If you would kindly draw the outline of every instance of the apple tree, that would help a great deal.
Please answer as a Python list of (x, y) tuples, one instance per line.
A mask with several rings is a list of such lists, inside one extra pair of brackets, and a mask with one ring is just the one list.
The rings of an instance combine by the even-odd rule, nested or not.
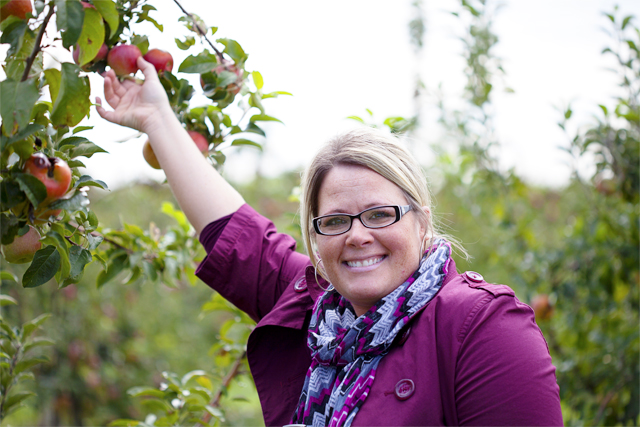
[[(1, 105), (0, 164), (0, 205), (2, 262), (26, 264), (24, 274), (19, 279), (3, 268), (3, 278), (18, 282), (25, 288), (38, 287), (53, 280), (62, 288), (79, 282), (87, 266), (96, 262), (102, 269), (95, 284), (99, 287), (117, 279), (127, 283), (141, 281), (168, 284), (183, 280), (196, 282), (194, 257), (199, 245), (183, 213), (167, 203), (162, 210), (175, 220), (176, 225), (165, 232), (152, 227), (148, 231), (127, 223), (119, 230), (104, 229), (90, 205), (86, 190), (90, 187), (107, 188), (107, 184), (86, 174), (84, 160), (97, 154), (106, 155), (105, 150), (83, 135), (92, 127), (82, 125), (92, 106), (89, 73), (101, 73), (111, 67), (121, 79), (135, 79), (137, 57), (142, 55), (155, 66), (174, 112), (213, 167), (220, 168), (226, 160), (221, 148), (246, 145), (259, 148), (265, 134), (260, 122), (279, 121), (266, 113), (262, 101), (289, 93), (279, 92), (264, 93), (261, 73), (244, 68), (248, 56), (238, 42), (229, 38), (210, 39), (218, 29), (207, 26), (199, 17), (184, 10), (179, 3), (165, 3), (161, 7), (175, 7), (192, 36), (174, 40), (178, 48), (191, 53), (175, 70), (171, 54), (153, 47), (153, 37), (139, 33), (138, 23), (148, 22), (161, 32), (164, 26), (153, 18), (154, 2), (149, 0), (36, 0), (33, 6), (30, 0), (1, 0), (0, 42), (9, 46), (3, 66), (4, 80), (0, 82)], [(0, 335), (4, 351), (0, 355), (3, 383), (0, 387), (0, 399), (11, 400), (9, 383), (20, 380), (10, 367), (21, 338), (10, 326), (2, 328)], [(44, 68), (43, 53), (60, 48), (69, 51), (74, 62), (63, 62), (52, 68)], [(205, 105), (193, 106), (190, 101), (196, 91), (201, 91), (210, 101)], [(145, 144), (144, 157), (152, 167), (160, 167), (149, 144)], [(195, 87), (179, 76), (183, 74), (200, 74), (200, 87)], [(211, 416), (220, 414), (205, 401), (201, 408)], [(200, 393), (215, 402), (215, 386), (211, 384), (210, 393)], [(237, 360), (243, 360), (243, 350), (238, 346)], [(193, 374), (182, 384), (205, 375)]]

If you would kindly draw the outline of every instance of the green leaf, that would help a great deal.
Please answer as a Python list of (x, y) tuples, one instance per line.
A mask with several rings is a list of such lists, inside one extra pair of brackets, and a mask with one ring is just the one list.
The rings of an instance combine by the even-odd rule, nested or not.
[(37, 251), (30, 266), (24, 273), (22, 281), (23, 287), (30, 288), (40, 286), (46, 283), (53, 278), (60, 267), (61, 263), (60, 255), (54, 246), (49, 245)]
[(147, 36), (145, 35), (136, 35), (131, 38), (131, 44), (137, 46), (143, 55), (146, 54), (149, 48), (149, 41)]
[(0, 280), (3, 281), (11, 281), (17, 283), (18, 283), (18, 280), (16, 276), (12, 273), (8, 271), (0, 271)]
[(20, 223), (15, 216), (10, 216), (3, 214), (0, 218), (1, 242), (3, 245), (7, 245), (13, 242), (14, 238), (18, 232), (22, 227), (25, 223)]
[(97, 187), (103, 189), (108, 189), (108, 187), (106, 183), (100, 180), (96, 180), (91, 177), (87, 175), (84, 175), (80, 177), (80, 179), (76, 182), (75, 187), (77, 188), (81, 188), (86, 186), (90, 186)]
[(261, 114), (265, 114), (265, 110), (263, 105), (261, 99), (260, 95), (257, 93), (251, 93), (250, 96), (249, 100), (249, 104), (250, 106), (258, 108), (260, 110)]
[(51, 339), (44, 337), (36, 337), (23, 347), (23, 351), (25, 354), (33, 348), (42, 346), (46, 346), (55, 345), (55, 341)]
[[(17, 301), (13, 298), (7, 295), (4, 295), (0, 294), (0, 306), (13, 305), (17, 305)], [(2, 272), (3, 274), (6, 272)]]
[(365, 122), (361, 117), (357, 116), (348, 116), (347, 119), (349, 119), (357, 121), (364, 124)]
[(128, 419), (117, 419), (106, 425), (109, 427), (135, 427), (141, 425), (146, 425), (140, 421), (136, 420)]
[(77, 42), (82, 32), (85, 13), (84, 9), (80, 2), (75, 0), (55, 0), (56, 10), (56, 23), (57, 27), (62, 33), (63, 46), (68, 49)]
[(234, 40), (230, 39), (223, 38), (215, 40), (225, 46), (224, 52), (232, 58), (236, 64), (240, 65), (244, 63), (248, 57), (242, 48), (239, 43)]
[(609, 116), (608, 115), (608, 111), (607, 107), (601, 104), (599, 104), (599, 106), (603, 112), (605, 117)]
[(48, 362), (48, 358), (41, 356), (33, 358), (25, 359), (20, 362), (16, 364), (16, 366), (14, 370), (14, 374), (17, 374), (27, 370), (38, 364)]
[(4, 179), (0, 184), (0, 198), (1, 210), (7, 210), (13, 207), (22, 203), (26, 200), (26, 196), (21, 189), (19, 184), (15, 181), (10, 179)]
[(2, 30), (2, 34), (0, 37), (0, 44), (11, 44), (6, 54), (9, 57), (14, 55), (19, 52), (23, 44), (25, 32), (27, 29), (27, 20), (13, 20)]
[(60, 255), (60, 267), (57, 273), (56, 279), (60, 284), (62, 280), (67, 277), (70, 269), (69, 255), (68, 254), (69, 249), (67, 241), (58, 231), (50, 230), (46, 237), (42, 240), (43, 244), (50, 244), (56, 247), (59, 255)]
[(62, 76), (60, 70), (54, 69), (48, 69), (44, 71), (46, 81), (49, 86), (49, 91), (52, 99), (54, 102), (58, 95)]
[(104, 237), (99, 235), (95, 236), (92, 234), (87, 234), (86, 239), (87, 237), (88, 243), (88, 247), (87, 249), (91, 251), (95, 250), (102, 242), (104, 239)]
[(262, 89), (263, 85), (263, 78), (261, 74), (257, 71), (254, 71), (250, 74), (252, 74), (253, 80), (255, 85), (258, 90)]
[(175, 209), (172, 203), (168, 202), (163, 202), (161, 209), (161, 212), (173, 218), (181, 227), (186, 233), (191, 227), (188, 221), (186, 215), (182, 211)]
[(193, 370), (184, 375), (181, 380), (181, 383), (183, 387), (187, 385), (187, 384), (192, 378), (201, 376), (205, 376), (207, 375), (206, 371), (202, 370)]
[(132, 397), (154, 397), (162, 399), (166, 394), (162, 391), (154, 388), (141, 386), (139, 387), (134, 387), (127, 390), (127, 394)]
[(280, 95), (294, 96), (290, 93), (285, 91), (275, 91), (267, 94), (263, 94), (262, 97), (263, 101), (265, 99), (272, 98), (276, 98)]
[(91, 252), (79, 246), (72, 246), (69, 251), (69, 259), (71, 267), (69, 274), (69, 279), (75, 282), (79, 281), (82, 276), (84, 269), (86, 265), (92, 262), (92, 257)]
[(98, 146), (91, 142), (85, 139), (85, 141), (79, 144), (69, 151), (69, 158), (74, 158), (82, 156), (89, 158), (96, 153), (107, 153), (107, 151)]
[(97, 279), (97, 287), (99, 288), (108, 282), (114, 279), (124, 268), (128, 267), (128, 255), (125, 253), (121, 253), (108, 263), (108, 268), (100, 272)]
[(624, 18), (622, 23), (621, 25), (621, 29), (624, 30), (629, 23), (633, 17), (634, 16), (630, 15)]
[(78, 126), (73, 129), (72, 134), (74, 135), (81, 132), (86, 130), (90, 130), (94, 128), (94, 126)]
[(564, 114), (565, 119), (569, 119), (572, 115), (572, 110), (569, 108), (568, 107)]
[(80, 191), (76, 191), (73, 196), (67, 199), (60, 199), (52, 203), (48, 206), (52, 209), (62, 209), (66, 210), (70, 212), (75, 212), (83, 208), (89, 204), (89, 200), (87, 196)]
[(39, 92), (36, 79), (29, 79), (23, 82), (19, 82), (9, 79), (0, 82), (0, 97), (2, 101), (0, 104), (0, 116), (2, 117), (4, 132), (9, 136), (14, 135), (18, 130), (27, 126), (34, 106), (39, 96)]
[(90, 96), (90, 84), (87, 76), (79, 77), (80, 68), (74, 64), (70, 63), (62, 63), (62, 72), (59, 92), (55, 100), (51, 114), (51, 120), (54, 125), (61, 126), (76, 126), (88, 113), (91, 105)]
[(22, 339), (25, 340), (40, 326), (52, 315), (49, 313), (45, 313), (28, 322), (23, 325), (23, 330)]
[(67, 161), (67, 163), (69, 166), (71, 168), (86, 167), (82, 161), (75, 159), (71, 159)]
[(5, 323), (0, 319), (0, 329), (4, 330), (7, 336), (12, 340), (16, 340), (18, 338), (17, 337), (13, 329), (11, 328)]
[(36, 207), (47, 198), (47, 191), (46, 187), (39, 179), (32, 175), (26, 173), (16, 174), (16, 180), (21, 189), (25, 194), (28, 199), (34, 207)]
[(218, 62), (216, 56), (212, 54), (207, 51), (205, 51), (196, 56), (191, 55), (186, 58), (179, 66), (178, 72), (200, 74), (204, 73), (209, 72), (217, 66)]
[(109, 38), (113, 37), (119, 26), (120, 17), (116, 8), (116, 4), (111, 0), (93, 0), (94, 5), (103, 18), (108, 24), (110, 29), (110, 33)]
[(9, 412), (14, 406), (19, 404), (26, 399), (32, 396), (36, 396), (36, 394), (32, 392), (28, 391), (23, 391), (21, 392), (17, 392), (12, 394), (8, 397), (4, 403), (3, 410), (6, 411), (5, 414)]
[[(7, 140), (6, 141), (0, 150), (4, 151), (3, 150), (8, 147), (15, 143), (26, 139), (36, 133), (44, 130), (44, 126), (40, 124), (31, 123), (29, 124), (12, 137)], [(38, 108), (38, 105), (35, 106)]]
[(258, 115), (254, 115), (250, 118), (250, 122), (263, 121), (274, 121), (282, 123), (282, 121), (274, 117), (268, 115), (262, 114), (256, 114)]
[(85, 65), (96, 57), (104, 41), (105, 35), (105, 31), (102, 16), (98, 10), (91, 8), (86, 8), (84, 11), (84, 20), (82, 30), (77, 42), (77, 46), (79, 46), (79, 54), (78, 61), (80, 66)]
[(245, 146), (247, 145), (255, 147), (261, 150), (262, 152), (263, 147), (258, 143), (255, 142), (248, 139), (238, 138), (240, 139), (236, 139), (230, 144), (233, 146)]
[(266, 136), (265, 132), (257, 125), (255, 123), (249, 122), (244, 130), (244, 132), (248, 132), (258, 134), (262, 136)]
[(187, 50), (196, 43), (195, 38), (192, 36), (187, 36), (184, 41), (179, 40), (181, 39), (175, 38), (175, 42), (178, 48), (182, 50)]

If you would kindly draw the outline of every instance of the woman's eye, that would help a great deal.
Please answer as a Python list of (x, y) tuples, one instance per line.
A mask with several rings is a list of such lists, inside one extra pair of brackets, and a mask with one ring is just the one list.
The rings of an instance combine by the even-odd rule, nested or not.
[(369, 212), (368, 217), (370, 219), (379, 219), (388, 218), (393, 215), (390, 212), (386, 210), (375, 210)]
[(347, 223), (347, 217), (344, 217), (340, 216), (338, 217), (331, 217), (327, 218), (324, 220), (322, 225), (326, 227), (334, 227), (341, 226)]

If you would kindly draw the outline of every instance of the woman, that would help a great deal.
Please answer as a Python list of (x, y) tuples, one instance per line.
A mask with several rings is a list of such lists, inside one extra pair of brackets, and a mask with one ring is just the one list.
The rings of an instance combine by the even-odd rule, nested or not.
[(199, 268), (198, 276), (258, 322), (248, 342), (248, 359), (260, 398), (266, 425), (302, 424), (312, 425), (562, 425), (556, 374), (543, 337), (535, 324), (532, 309), (518, 301), (510, 287), (486, 283), (477, 272), (457, 273), (449, 242), (434, 229), (427, 186), (418, 163), (392, 137), (366, 128), (337, 137), (321, 150), (304, 175), (301, 208), (302, 231), (309, 257), (296, 252), (293, 238), (276, 232), (272, 223), (245, 204), (241, 196), (206, 162), (171, 111), (153, 66), (139, 58), (138, 63), (145, 75), (145, 84), (119, 83), (111, 71), (105, 78), (105, 95), (114, 112), (98, 107), (99, 114), (107, 120), (146, 132), (177, 200), (199, 234), (208, 255)]

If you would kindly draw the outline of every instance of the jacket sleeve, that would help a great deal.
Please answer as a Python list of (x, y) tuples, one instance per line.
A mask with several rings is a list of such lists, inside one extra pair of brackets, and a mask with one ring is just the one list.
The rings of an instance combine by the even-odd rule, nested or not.
[(201, 263), (196, 272), (198, 277), (232, 303), (245, 312), (257, 322), (272, 309), (290, 282), (302, 274), (309, 263), (309, 258), (295, 251), (296, 243), (293, 238), (285, 234), (277, 233), (273, 223), (245, 204), (233, 215), (212, 249)]
[(459, 425), (499, 426), (503, 425), (554, 426), (563, 425), (559, 395), (559, 389), (547, 344), (534, 320), (533, 310), (511, 295), (495, 296), (487, 293), (469, 314), (459, 336), (461, 343), (457, 358), (455, 384), (456, 405)]

